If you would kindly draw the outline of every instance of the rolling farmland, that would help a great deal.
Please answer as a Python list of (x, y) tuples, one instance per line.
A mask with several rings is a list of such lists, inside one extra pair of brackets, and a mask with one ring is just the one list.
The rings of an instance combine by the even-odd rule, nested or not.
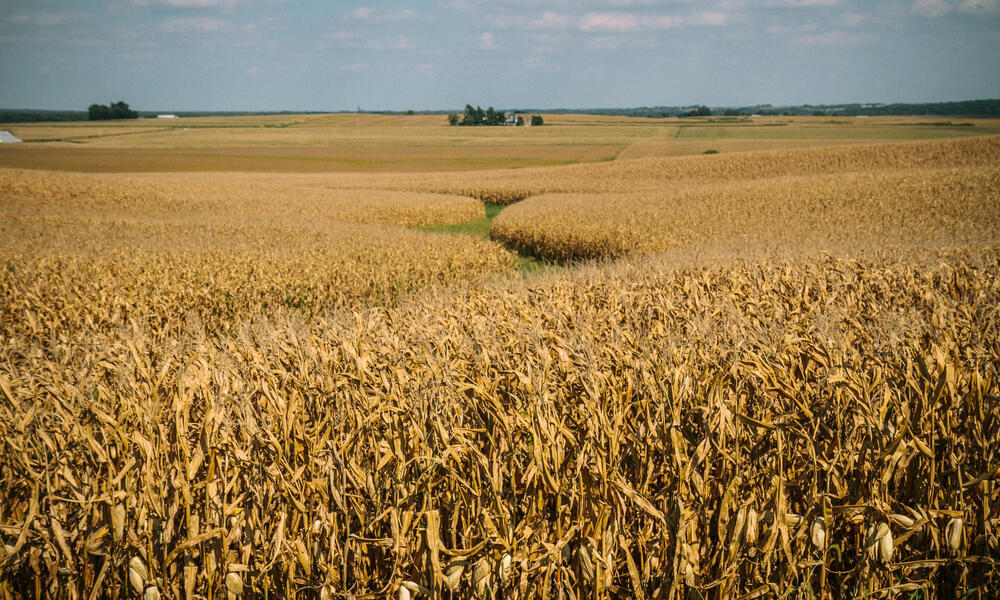
[[(995, 120), (949, 128), (924, 119), (870, 119), (846, 126), (821, 119), (762, 119), (759, 125), (558, 115), (539, 128), (449, 129), (439, 117), (295, 116), (141, 122), (107, 134), (85, 124), (7, 126), (26, 143), (0, 150), (0, 437), (7, 460), (0, 466), (0, 598), (593, 598), (992, 598), (1000, 592), (1000, 140)], [(487, 237), (426, 231), (492, 219)], [(528, 254), (548, 266), (529, 273), (518, 269)]]

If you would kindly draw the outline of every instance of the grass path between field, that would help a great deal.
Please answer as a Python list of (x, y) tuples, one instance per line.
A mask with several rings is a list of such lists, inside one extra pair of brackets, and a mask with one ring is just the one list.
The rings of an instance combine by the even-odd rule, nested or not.
[[(504, 205), (485, 203), (485, 216), (477, 220), (463, 223), (436, 225), (420, 227), (418, 229), (430, 232), (457, 235), (467, 235), (490, 239), (492, 222), (500, 212), (504, 209)], [(526, 255), (511, 249), (518, 255), (519, 263), (519, 272), (524, 275), (556, 266), (555, 263), (537, 257)]]

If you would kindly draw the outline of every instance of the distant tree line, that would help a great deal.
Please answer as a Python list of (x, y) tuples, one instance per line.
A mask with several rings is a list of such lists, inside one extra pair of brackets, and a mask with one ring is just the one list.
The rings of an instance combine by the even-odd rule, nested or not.
[(1000, 98), (990, 100), (978, 100), (951, 102), (912, 104), (901, 103), (858, 107), (851, 107), (844, 112), (854, 112), (876, 116), (901, 116), (916, 115), (939, 116), (1000, 116)]
[(139, 117), (139, 113), (130, 109), (129, 105), (123, 101), (108, 105), (94, 104), (88, 108), (88, 114), (89, 120), (136, 119)]
[(0, 109), (0, 122), (7, 123), (50, 122), (80, 121), (87, 119), (87, 113), (83, 111), (57, 111), (22, 109)]
[[(976, 100), (933, 103), (901, 103), (889, 104), (867, 103), (850, 103), (830, 105), (800, 105), (778, 106), (767, 104), (733, 107), (705, 107), (713, 116), (736, 117), (748, 117), (752, 115), (775, 116), (853, 116), (860, 115), (883, 116), (908, 116), (912, 115), (982, 117), (1000, 116), (1000, 99)], [(710, 116), (695, 114), (703, 107), (696, 106), (663, 106), (620, 108), (548, 109), (526, 108), (517, 112), (544, 112), (554, 114), (583, 114), (655, 118), (667, 118), (691, 116)]]
[[(508, 118), (506, 111), (496, 111), (493, 107), (489, 107), (485, 111), (479, 106), (474, 107), (466, 104), (464, 115), (454, 113), (448, 114), (448, 121), (451, 126), (492, 126), (509, 125)], [(543, 124), (541, 116), (536, 115), (531, 117), (531, 123), (534, 127)], [(524, 126), (523, 116), (517, 115), (512, 124), (519, 126)]]

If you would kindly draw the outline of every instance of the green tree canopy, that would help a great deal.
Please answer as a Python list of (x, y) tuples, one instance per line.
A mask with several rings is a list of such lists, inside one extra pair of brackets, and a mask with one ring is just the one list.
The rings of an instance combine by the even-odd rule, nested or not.
[(124, 100), (108, 105), (93, 104), (88, 109), (89, 120), (133, 119), (138, 118), (138, 113), (130, 109), (129, 105)]

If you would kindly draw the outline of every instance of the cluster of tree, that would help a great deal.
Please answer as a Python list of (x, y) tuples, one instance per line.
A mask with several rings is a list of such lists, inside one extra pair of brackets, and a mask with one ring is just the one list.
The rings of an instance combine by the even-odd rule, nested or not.
[(465, 108), (465, 114), (461, 117), (454, 113), (449, 115), (449, 122), (451, 125), (466, 126), (493, 126), (506, 124), (507, 114), (503, 111), (497, 111), (491, 106), (485, 111), (479, 106), (473, 107), (467, 104)]
[(695, 117), (712, 116), (712, 111), (706, 106), (703, 105), (695, 109), (690, 110), (686, 112), (680, 116), (687, 117)]
[[(460, 115), (453, 113), (448, 115), (449, 124), (453, 126), (495, 126), (508, 124), (508, 120), (507, 113), (503, 111), (496, 111), (492, 106), (484, 111), (480, 106), (474, 107), (470, 105), (466, 105), (464, 115)], [(543, 121), (540, 116), (536, 115), (531, 117), (531, 125), (535, 126), (542, 125)], [(519, 126), (524, 126), (524, 119), (518, 114), (514, 120), (514, 125)]]
[(139, 117), (139, 113), (130, 109), (129, 105), (123, 101), (107, 105), (93, 104), (88, 109), (89, 120), (135, 119)]

